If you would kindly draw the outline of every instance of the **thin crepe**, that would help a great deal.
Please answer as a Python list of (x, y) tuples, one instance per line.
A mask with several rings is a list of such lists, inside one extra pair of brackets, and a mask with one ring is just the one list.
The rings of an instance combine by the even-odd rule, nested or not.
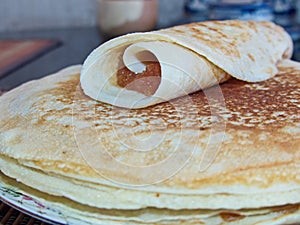
[[(298, 204), (267, 208), (236, 210), (228, 210), (224, 209), (216, 210), (184, 210), (180, 211), (176, 210), (148, 208), (139, 210), (119, 210), (115, 209), (107, 210), (86, 205), (75, 202), (63, 197), (51, 195), (25, 185), (0, 173), (0, 183), (6, 187), (15, 190), (24, 195), (29, 196), (36, 202), (60, 213), (61, 219), (50, 217), (54, 222), (58, 222), (63, 224), (78, 225), (84, 224), (101, 225), (139, 225), (143, 224), (160, 225), (166, 224), (171, 225), (193, 225), (198, 224), (217, 225), (221, 224), (240, 225), (271, 225), (296, 224), (300, 219), (300, 205)], [(40, 216), (46, 216), (45, 212), (41, 208)], [(13, 163), (11, 166), (15, 166)]]
[[(238, 21), (212, 21), (189, 24), (151, 32), (130, 34), (113, 39), (101, 45), (90, 54), (84, 63), (81, 73), (81, 84), (85, 94), (94, 99), (114, 105), (129, 108), (141, 108), (176, 98), (211, 86), (226, 81), (231, 76), (241, 80), (253, 82), (266, 80), (274, 76), (277, 72), (277, 63), (286, 58), (290, 58), (293, 50), (291, 38), (282, 28), (270, 22)], [(161, 68), (161, 81), (154, 95), (147, 95), (118, 86), (116, 72), (124, 66), (136, 73), (140, 73), (145, 69), (144, 61), (158, 61)]]
[[(216, 120), (210, 112), (214, 105), (208, 105), (206, 97), (202, 91), (179, 99), (171, 103), (163, 103), (146, 109), (134, 110), (119, 109), (107, 104), (94, 101), (83, 94), (79, 81), (80, 66), (72, 67), (50, 76), (23, 85), (7, 93), (0, 97), (1, 112), (0, 117), (0, 158), (1, 181), (17, 187), (35, 197), (45, 204), (55, 207), (73, 219), (71, 223), (113, 224), (216, 224), (272, 224), (295, 223), (299, 221), (300, 184), (299, 174), (300, 144), (300, 123), (299, 100), (300, 68), (297, 63), (284, 62), (279, 69), (279, 74), (266, 82), (248, 83), (232, 79), (221, 86), (227, 108), (221, 108), (218, 116), (226, 121), (225, 133), (220, 150), (212, 159), (209, 166), (203, 171), (199, 170), (207, 146)], [(180, 157), (194, 149), (183, 166), (173, 161), (178, 169), (163, 181), (161, 176), (166, 168), (155, 170), (150, 167), (169, 157), (175, 148)], [(147, 127), (151, 127), (151, 131), (154, 137), (164, 137), (154, 148), (145, 152), (135, 152), (138, 145), (129, 146), (133, 140), (147, 137), (148, 133)], [(91, 142), (98, 151), (107, 151), (120, 162), (134, 167), (135, 174), (119, 168), (111, 158), (101, 158), (96, 154), (87, 155)], [(152, 145), (154, 140), (144, 142), (143, 147)], [(93, 157), (97, 160), (100, 167), (90, 162)], [(151, 169), (151, 173), (144, 173), (147, 166)], [(156, 177), (160, 181), (156, 184), (151, 176)], [(218, 140), (212, 139), (214, 148)], [(212, 94), (217, 90), (211, 87)], [(19, 181), (10, 180), (7, 176)]]

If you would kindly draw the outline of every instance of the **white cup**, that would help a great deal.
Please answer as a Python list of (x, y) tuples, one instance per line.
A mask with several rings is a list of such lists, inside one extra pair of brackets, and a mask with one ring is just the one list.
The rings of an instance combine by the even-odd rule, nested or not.
[(107, 36), (116, 36), (132, 32), (143, 31), (148, 31), (154, 29), (157, 21), (158, 9), (158, 4), (157, 0), (98, 0), (98, 21), (99, 27), (102, 33)]

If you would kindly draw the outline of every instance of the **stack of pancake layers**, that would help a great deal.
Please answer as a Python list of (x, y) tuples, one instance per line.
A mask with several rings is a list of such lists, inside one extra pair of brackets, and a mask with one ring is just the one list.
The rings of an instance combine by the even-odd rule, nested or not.
[[(300, 67), (298, 63), (291, 61), (292, 45), (291, 39), (283, 29), (270, 22), (236, 21), (213, 21), (179, 26), (152, 32), (131, 34), (116, 38), (100, 46), (92, 52), (83, 65), (73, 66), (38, 80), (28, 82), (0, 96), (1, 111), (0, 118), (0, 157), (1, 182), (35, 198), (40, 202), (67, 214), (66, 223), (73, 224), (164, 224), (209, 224), (285, 224), (300, 223)], [(124, 67), (137, 76), (146, 72), (149, 62), (159, 66), (159, 73), (154, 76), (157, 84), (149, 95), (133, 87), (121, 87), (118, 80)], [(136, 82), (142, 86), (151, 80), (146, 82)]]

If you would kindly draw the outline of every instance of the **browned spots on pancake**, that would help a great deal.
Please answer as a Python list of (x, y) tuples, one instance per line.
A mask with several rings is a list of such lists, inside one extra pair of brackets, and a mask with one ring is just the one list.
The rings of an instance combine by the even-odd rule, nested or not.
[[(274, 127), (280, 127), (285, 126), (288, 121), (288, 123), (299, 122), (299, 117), (295, 116), (300, 114), (300, 110), (296, 102), (300, 95), (299, 82), (299, 77), (293, 76), (291, 73), (284, 76), (279, 75), (266, 81), (257, 83), (249, 83), (233, 79), (229, 82), (222, 85), (222, 89), (226, 103), (227, 109), (231, 112), (232, 118), (228, 120), (228, 126), (235, 126), (233, 125), (259, 128)], [(285, 82), (285, 80), (293, 81), (291, 82)], [(294, 84), (293, 80), (298, 80)]]
[(268, 28), (269, 32), (278, 33), (282, 32), (283, 28), (282, 28), (279, 26), (275, 26), (274, 24), (267, 21), (261, 21), (261, 23), (262, 23), (264, 27)]
[[(186, 181), (182, 181), (185, 187), (189, 181), (189, 189), (196, 188), (206, 183), (245, 183), (263, 182), (266, 186), (280, 182), (299, 182), (299, 168), (293, 167), (293, 163), (300, 158), (298, 154), (299, 139), (292, 134), (285, 133), (280, 129), (289, 126), (295, 128), (295, 124), (300, 124), (300, 105), (299, 101), (300, 81), (299, 70), (292, 68), (280, 68), (279, 74), (275, 77), (264, 82), (250, 83), (232, 79), (220, 86), (225, 100), (226, 109), (220, 108), (218, 115), (226, 121), (226, 133), (234, 136), (235, 140), (223, 141), (224, 150), (220, 154), (227, 154), (225, 158), (240, 159), (250, 159), (252, 155), (263, 157), (270, 156), (277, 151), (288, 156), (282, 160), (272, 159), (261, 162), (254, 159), (243, 167), (243, 161), (237, 162), (239, 166), (230, 168), (226, 171), (222, 171), (214, 176), (202, 177), (198, 174)], [(218, 109), (218, 102), (209, 105), (204, 92), (200, 91), (196, 93), (168, 102), (142, 109), (134, 110), (123, 109), (95, 101), (84, 95), (79, 85), (79, 75), (75, 75), (65, 82), (59, 82), (51, 89), (39, 94), (31, 112), (24, 117), (17, 118), (13, 117), (1, 122), (4, 131), (21, 126), (24, 130), (39, 129), (50, 135), (45, 138), (45, 142), (52, 143), (53, 149), (58, 149), (53, 156), (57, 159), (64, 159), (69, 163), (73, 162), (74, 155), (73, 150), (76, 146), (73, 141), (74, 137), (72, 123), (66, 124), (58, 122), (63, 118), (74, 116), (76, 122), (92, 121), (96, 131), (112, 131), (118, 124), (126, 131), (138, 128), (136, 133), (143, 132), (151, 127), (151, 131), (170, 131), (174, 134), (178, 134), (181, 128), (188, 129), (196, 132), (202, 129), (201, 134), (208, 133), (213, 124), (211, 112), (212, 107)], [(148, 155), (143, 159), (145, 164), (156, 162), (167, 157), (172, 149), (161, 148)], [(117, 150), (120, 145), (110, 143), (113, 138), (107, 138), (103, 141), (104, 145), (110, 146), (114, 155), (123, 155)], [(264, 148), (265, 141), (259, 139), (259, 135), (267, 132), (268, 147)], [(259, 171), (259, 175), (265, 179), (254, 181), (248, 177), (257, 177), (256, 166)], [(63, 165), (63, 160), (57, 164), (49, 165), (49, 169), (55, 166), (59, 167)], [(68, 140), (66, 148), (61, 148), (64, 140)], [(254, 143), (243, 144), (239, 142), (249, 140)], [(82, 175), (90, 172), (85, 170), (83, 166)], [(174, 185), (181, 185), (180, 181), (176, 181)], [(238, 136), (244, 133), (250, 136)], [(75, 163), (71, 168), (77, 168)], [(140, 156), (134, 159), (141, 160)], [(73, 154), (73, 158), (68, 156)], [(290, 174), (286, 175), (287, 170)], [(68, 152), (64, 152), (67, 148)]]
[(202, 35), (208, 35), (206, 34), (208, 33), (204, 32), (196, 27), (190, 27), (189, 29), (192, 33), (193, 36), (197, 38), (197, 37), (200, 38), (201, 38)]
[(225, 212), (227, 213), (223, 212), (225, 213), (220, 213), (220, 216), (224, 222), (232, 222), (240, 220), (246, 217), (237, 213)]
[(41, 95), (50, 95), (57, 96), (57, 98), (56, 100), (65, 104), (72, 104), (74, 99), (75, 94), (80, 86), (79, 78), (80, 74), (72, 76), (69, 80), (63, 82), (59, 82), (57, 83), (57, 87), (41, 93)]
[[(258, 33), (259, 32), (256, 25), (256, 22), (252, 21), (246, 21), (248, 22), (247, 26), (251, 28), (251, 30), (252, 30), (256, 33)], [(266, 24), (271, 24), (269, 23), (268, 23)]]
[[(136, 110), (119, 108), (93, 100), (84, 95), (79, 85), (79, 75), (74, 76), (67, 81), (58, 83), (57, 86), (45, 92), (40, 94), (38, 99), (34, 105), (38, 114), (34, 114), (28, 121), (33, 120), (35, 123), (54, 130), (61, 125), (60, 132), (67, 132), (63, 135), (72, 135), (71, 123), (68, 127), (58, 122), (61, 118), (68, 117), (80, 118), (85, 121), (91, 121), (96, 130), (103, 131), (109, 131), (114, 129), (120, 123), (124, 129), (132, 129), (138, 127), (141, 129), (133, 130), (134, 135), (150, 130), (188, 129), (205, 130), (211, 128), (214, 124), (211, 109), (216, 109), (219, 117), (224, 119), (227, 129), (250, 130), (268, 130), (274, 133), (281, 132), (280, 128), (300, 122), (299, 94), (299, 71), (287, 67), (283, 73), (287, 74), (277, 76), (264, 82), (254, 83), (249, 83), (232, 79), (220, 86), (225, 100), (226, 109), (218, 108), (218, 102), (210, 105), (204, 92), (200, 91), (185, 97), (179, 98), (172, 101), (141, 109)], [(55, 99), (55, 104), (48, 106), (46, 102)], [(56, 107), (61, 105), (65, 108)]]
[(173, 30), (175, 33), (182, 34), (184, 35), (186, 33), (184, 31), (176, 27), (174, 27)]
[(207, 26), (207, 28), (210, 32), (210, 33), (214, 34), (218, 37), (224, 39), (229, 38), (229, 37), (228, 35), (224, 33), (220, 30), (214, 27)]
[[(241, 57), (239, 52), (237, 49), (237, 41), (234, 40), (225, 33), (221, 31), (223, 30), (218, 29), (212, 24), (208, 22), (209, 23), (196, 23), (190, 24), (185, 26), (183, 30), (180, 26), (172, 28), (173, 31), (177, 33), (183, 33), (181, 34), (187, 33), (194, 38), (203, 41), (205, 44), (213, 49), (219, 50), (221, 54), (225, 55), (232, 56), (239, 58)], [(246, 40), (249, 40), (249, 34), (243, 34), (238, 36), (238, 38), (242, 38)]]
[(250, 53), (248, 53), (248, 58), (249, 56), (250, 60), (254, 62), (255, 61), (255, 57)]
[(232, 55), (238, 58), (240, 58), (241, 57), (239, 52), (235, 47), (235, 43), (233, 42), (228, 42), (226, 47), (226, 45), (224, 45), (223, 47), (221, 41), (219, 44), (218, 42), (215, 44), (219, 45), (219, 47), (222, 51), (225, 56), (230, 56)]
[(198, 23), (200, 24), (194, 24), (186, 26), (190, 29), (188, 30), (192, 31), (195, 34), (200, 36), (203, 35), (208, 35), (213, 37), (224, 38), (224, 39), (229, 38), (228, 35), (227, 35), (221, 31), (221, 30), (207, 24), (202, 24)]
[[(81, 75), (77, 74), (73, 76), (68, 80), (61, 82), (57, 82), (56, 87), (40, 93), (37, 97), (39, 99), (31, 106), (34, 108), (39, 108), (39, 112), (40, 112), (37, 116), (35, 124), (49, 123), (49, 118), (55, 117), (57, 122), (61, 118), (66, 117), (70, 118), (81, 112), (86, 110), (83, 104), (79, 104), (91, 99), (85, 95), (82, 90), (80, 84), (79, 76)], [(73, 105), (81, 105), (79, 111), (73, 109)], [(65, 129), (67, 131), (70, 125), (69, 124), (62, 125)], [(50, 101), (50, 98), (52, 103), (52, 107), (46, 104)], [(64, 107), (58, 107), (62, 105)], [(88, 117), (85, 118), (88, 119)], [(55, 125), (58, 126), (58, 124)]]
[[(300, 114), (299, 101), (300, 90), (299, 85), (300, 77), (293, 74), (299, 72), (287, 67), (283, 73), (288, 73), (283, 76), (279, 75), (273, 78), (263, 82), (253, 83), (249, 83), (233, 79), (221, 85), (222, 92), (224, 96), (226, 106), (226, 110), (220, 111), (220, 116), (226, 118), (227, 127), (236, 127), (248, 129), (276, 129), (299, 121), (299, 117), (295, 116)], [(139, 126), (152, 123), (151, 127), (163, 128), (190, 127), (188, 126), (208, 129), (213, 124), (211, 121), (211, 109), (212, 105), (209, 105), (206, 96), (202, 91), (165, 103), (160, 104), (142, 109), (134, 110), (123, 109), (95, 101), (85, 96), (79, 86), (79, 75), (73, 77), (73, 79), (65, 82), (61, 82), (58, 87), (48, 91), (46, 94), (50, 94), (55, 96), (57, 101), (68, 105), (76, 101), (77, 109), (72, 113), (93, 113), (86, 116), (87, 119), (94, 120), (98, 128), (105, 127), (108, 129), (113, 125), (107, 118), (111, 118), (113, 112), (114, 121), (124, 121), (124, 126), (130, 127)], [(61, 116), (70, 113), (71, 105), (69, 109), (64, 109), (60, 111)], [(50, 115), (54, 111), (48, 111)], [(87, 109), (84, 105), (89, 105)], [(42, 99), (42, 102), (47, 99)], [(131, 122), (128, 121), (130, 117)]]

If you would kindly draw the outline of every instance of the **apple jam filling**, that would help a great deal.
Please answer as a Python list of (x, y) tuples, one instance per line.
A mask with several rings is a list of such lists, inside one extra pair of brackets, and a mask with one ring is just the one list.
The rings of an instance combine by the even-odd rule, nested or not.
[(135, 91), (143, 94), (149, 96), (153, 95), (155, 93), (159, 86), (161, 81), (161, 67), (159, 63), (160, 62), (146, 62), (144, 63), (146, 67), (144, 71), (140, 73), (136, 73), (130, 70), (126, 67), (124, 67), (118, 70), (117, 75), (117, 83), (120, 87), (125, 88), (129, 90)]

